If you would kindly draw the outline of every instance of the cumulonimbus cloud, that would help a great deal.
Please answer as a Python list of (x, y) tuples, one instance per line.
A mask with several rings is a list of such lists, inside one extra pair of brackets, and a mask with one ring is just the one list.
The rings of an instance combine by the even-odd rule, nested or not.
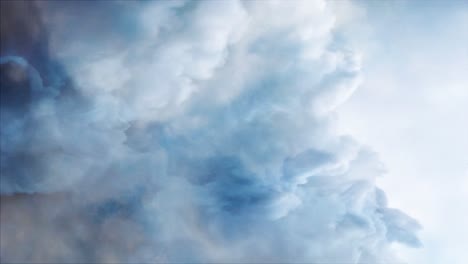
[(335, 118), (334, 109), (348, 97), (360, 83), (361, 73), (358, 56), (336, 37), (333, 10), (323, 1), (291, 2), (235, 1), (73, 2), (38, 2), (44, 32), (37, 36), (45, 48), (34, 53), (48, 54), (41, 57), (10, 48), (2, 50), (2, 94), (19, 103), (1, 102), (1, 214), (0, 259), (7, 262), (306, 262), (374, 262), (396, 260), (389, 246), (394, 242), (420, 246), (415, 232), (419, 227), (417, 222), (400, 211), (388, 208), (384, 192), (375, 186), (375, 179), (384, 172), (376, 154), (346, 136), (339, 135), (334, 128)]

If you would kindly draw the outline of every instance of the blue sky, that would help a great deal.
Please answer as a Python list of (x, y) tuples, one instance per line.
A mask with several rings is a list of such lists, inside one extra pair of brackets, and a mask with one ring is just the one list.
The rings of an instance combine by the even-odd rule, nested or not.
[(467, 182), (468, 172), (468, 129), (466, 118), (468, 111), (468, 79), (466, 73), (468, 68), (468, 4), (463, 1), (401, 2), (375, 3), (362, 2), (358, 4), (362, 13), (349, 30), (351, 37), (353, 32), (366, 32), (357, 35), (355, 45), (366, 51), (364, 66), (365, 82), (339, 111), (343, 131), (355, 135), (360, 141), (372, 146), (384, 162), (389, 173), (377, 182), (391, 198), (389, 204), (403, 209), (418, 219), (422, 225), (421, 238), (425, 247), (410, 251), (399, 249), (410, 263), (463, 263), (468, 257), (465, 250), (468, 246), (466, 222), (468, 208), (465, 202), (468, 198)]

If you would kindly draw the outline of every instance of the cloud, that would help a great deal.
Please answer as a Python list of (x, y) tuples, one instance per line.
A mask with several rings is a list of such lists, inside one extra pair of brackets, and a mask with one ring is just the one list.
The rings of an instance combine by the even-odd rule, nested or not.
[[(81, 2), (48, 2), (40, 5), (50, 41), (46, 63), (54, 64), (56, 71), (45, 71), (34, 64), (34, 60), (20, 52), (2, 51), (2, 65), (19, 69), (28, 80), (43, 80), (40, 95), (31, 97), (20, 111), (13, 111), (15, 105), (2, 104), (1, 148), (2, 152), (2, 225), (0, 255), (5, 262), (350, 262), (385, 261), (395, 259), (389, 245), (395, 241), (418, 247), (417, 222), (396, 209), (387, 208), (385, 194), (375, 186), (375, 180), (383, 171), (375, 153), (361, 146), (351, 138), (338, 135), (334, 127), (334, 111), (360, 83), (359, 57), (335, 38), (334, 14), (325, 2), (216, 2), (102, 2), (92, 5)], [(2, 82), (10, 82), (33, 94), (35, 81), (16, 83), (7, 76)], [(16, 98), (21, 90), (2, 86), (2, 96), (5, 90)], [(34, 218), (36, 223), (21, 219)]]

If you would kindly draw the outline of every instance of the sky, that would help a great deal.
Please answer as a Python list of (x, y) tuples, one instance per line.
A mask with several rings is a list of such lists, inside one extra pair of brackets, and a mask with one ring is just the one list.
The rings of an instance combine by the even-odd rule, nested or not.
[(0, 208), (0, 263), (388, 263), (465, 263), (467, 254), (468, 184), (468, 75), (468, 4), (463, 1), (314, 1), (1, 1)]
[(424, 245), (419, 251), (399, 249), (410, 263), (462, 263), (467, 260), (468, 232), (465, 222), (468, 217), (468, 206), (464, 201), (468, 199), (468, 98), (468, 4), (463, 1), (401, 2), (391, 4), (360, 2), (361, 19), (356, 19), (350, 33), (363, 31), (354, 43), (366, 51), (363, 69), (366, 81), (339, 110), (342, 131), (354, 135), (360, 142), (372, 146), (386, 166), (387, 174), (378, 181), (378, 185), (384, 189), (391, 198), (388, 204), (405, 210), (419, 220), (423, 227), (420, 235)]

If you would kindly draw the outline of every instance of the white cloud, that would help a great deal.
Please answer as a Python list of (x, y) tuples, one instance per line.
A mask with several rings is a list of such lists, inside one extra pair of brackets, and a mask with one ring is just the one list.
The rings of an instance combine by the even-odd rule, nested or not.
[[(70, 195), (65, 204), (50, 205), (36, 208), (41, 220), (51, 214), (56, 221), (71, 218), (90, 235), (83, 238), (80, 230), (63, 230), (53, 222), (40, 222), (40, 230), (31, 229), (31, 236), (65, 242), (44, 255), (41, 250), (45, 242), (2, 237), (1, 254), (5, 260), (61, 262), (65, 258), (96, 262), (104, 261), (133, 262), (150, 261), (155, 258), (173, 262), (362, 262), (397, 261), (389, 245), (394, 242), (418, 247), (419, 242), (415, 234), (419, 226), (415, 220), (401, 212), (387, 207), (385, 195), (374, 183), (383, 170), (375, 154), (350, 138), (337, 135), (334, 112), (350, 95), (361, 82), (360, 55), (345, 47), (345, 42), (337, 37), (336, 17), (325, 1), (284, 2), (204, 2), (148, 2), (139, 7), (131, 3), (109, 2), (103, 5), (111, 14), (85, 4), (73, 8), (61, 2), (47, 4), (50, 14), (48, 18), (54, 54), (71, 75), (77, 95), (37, 97), (38, 106), (24, 111), (23, 117), (15, 117), (41, 132), (28, 134), (21, 141), (40, 145), (41, 156), (25, 147), (13, 145), (2, 129), (2, 144), (13, 147), (6, 154), (13, 159), (25, 152), (37, 162), (30, 167), (42, 177), (36, 179), (25, 173), (19, 189), (15, 177), (1, 178), (10, 185), (3, 193), (62, 191)], [(16, 213), (30, 215), (32, 210), (28, 205), (5, 209), (1, 214), (8, 227), (22, 229), (9, 216)], [(77, 25), (80, 17), (87, 18), (75, 33), (62, 25)], [(49, 115), (33, 115), (42, 105), (53, 110)], [(15, 176), (17, 167), (2, 168), (2, 172)], [(32, 248), (30, 256), (22, 254), (22, 247)], [(102, 16), (112, 23), (102, 24)]]

